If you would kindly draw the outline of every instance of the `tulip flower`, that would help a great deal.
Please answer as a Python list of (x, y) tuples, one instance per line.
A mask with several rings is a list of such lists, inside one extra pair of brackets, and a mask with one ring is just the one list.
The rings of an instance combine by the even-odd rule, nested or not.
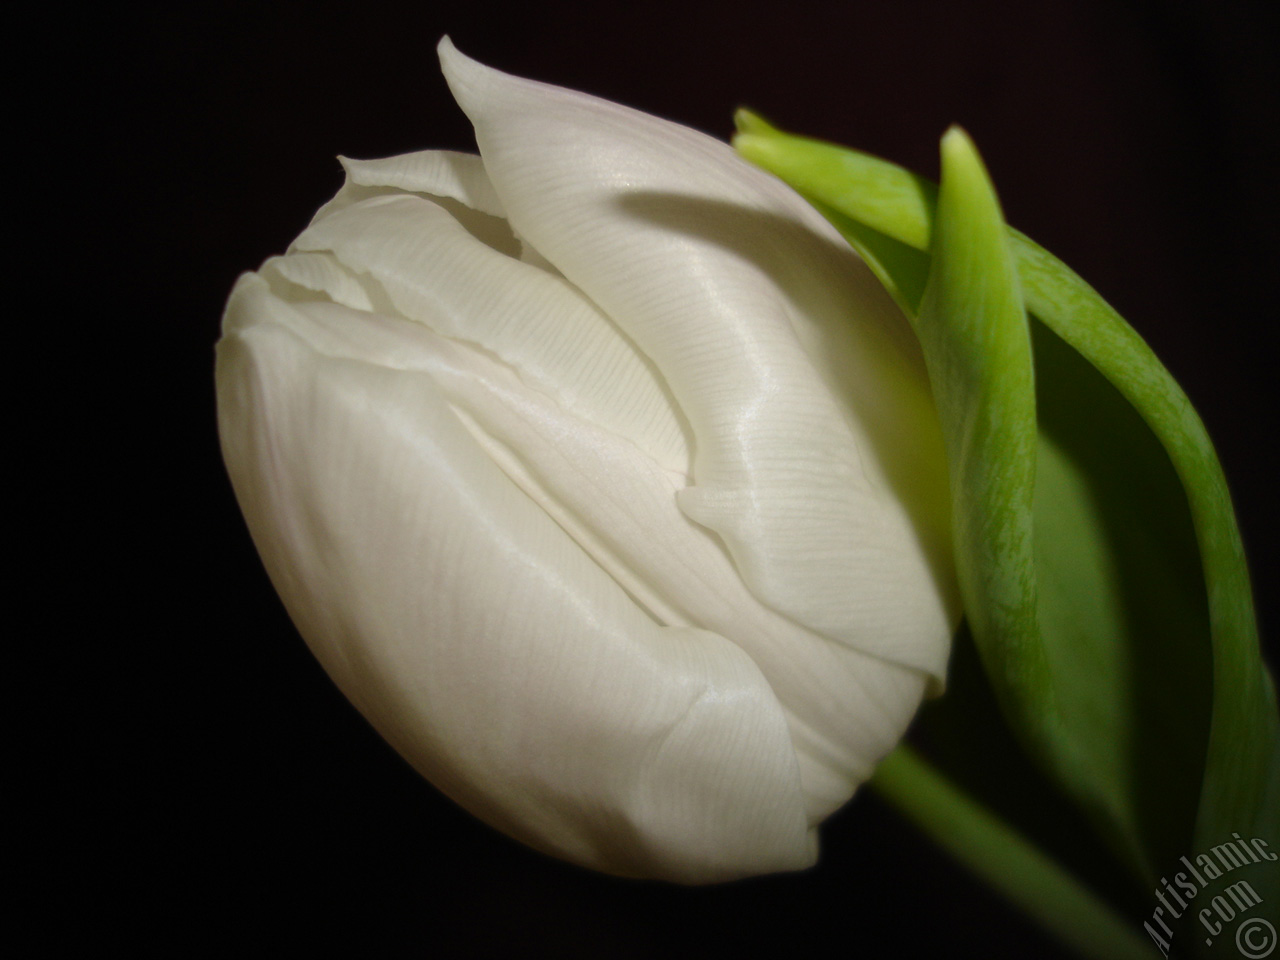
[(216, 363), (220, 429), (227, 468), (262, 560), (299, 631), (334, 681), (395, 749), (458, 804), (533, 848), (606, 872), (700, 883), (812, 865), (819, 822), (849, 799), (901, 737), (926, 692), (940, 688), (959, 611), (951, 552), (945, 451), (920, 348), (900, 310), (839, 233), (792, 190), (703, 134), (586, 95), (504, 75), (466, 58), (445, 39), (439, 50), (446, 80), (475, 127), (480, 156), (430, 151), (374, 161), (344, 161), (347, 183), (284, 254), (239, 279), (228, 304)]

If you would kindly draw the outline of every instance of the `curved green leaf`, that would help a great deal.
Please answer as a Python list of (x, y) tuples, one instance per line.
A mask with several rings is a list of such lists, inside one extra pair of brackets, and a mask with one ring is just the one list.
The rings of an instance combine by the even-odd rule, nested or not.
[[(1280, 734), (1275, 687), (1261, 659), (1248, 568), (1225, 477), (1205, 428), (1185, 394), (1141, 338), (1086, 282), (1032, 240), (1013, 232), (1014, 247), (1029, 309), (1100, 372), (1139, 413), (1166, 451), (1183, 488), (1194, 529), (1204, 579), (1197, 585), (1205, 592), (1211, 648), (1212, 690), (1207, 750), (1193, 844), (1198, 851), (1222, 842), (1234, 831), (1250, 836), (1280, 837)], [(1169, 593), (1165, 601), (1176, 604), (1178, 597)]]
[[(1137, 334), (1077, 275), (1022, 235), (1010, 230), (1003, 254), (993, 236), (998, 207), (981, 201), (980, 163), (961, 159), (958, 138), (944, 152), (943, 197), (921, 177), (865, 154), (780, 133), (744, 110), (735, 144), (744, 156), (780, 176), (827, 213), (913, 318), (933, 367), (943, 367), (935, 386), (960, 477), (957, 492), (959, 561), (973, 568), (967, 606), (983, 661), (1007, 720), (1040, 763), (1094, 818), (1100, 830), (1149, 884), (1180, 855), (1208, 849), (1238, 832), (1247, 836), (1280, 837), (1280, 734), (1274, 688), (1260, 657), (1247, 570), (1224, 478), (1203, 426), (1180, 389)], [(1028, 368), (1009, 294), (1008, 255), (1029, 312), (1038, 408), (1034, 454), (1026, 445)], [(982, 464), (1015, 455), (1017, 482)], [(954, 371), (966, 357), (974, 382), (957, 391)], [(1005, 344), (997, 362), (975, 350), (985, 339)], [(998, 569), (1024, 562), (1030, 585)], [(977, 440), (964, 432), (989, 421), (998, 426)], [(990, 400), (1016, 392), (1003, 418)], [(981, 383), (983, 370), (1009, 385)], [(1273, 872), (1267, 899), (1280, 897)], [(1025, 484), (1032, 486), (1029, 522)], [(954, 338), (973, 342), (928, 344)]]
[(953, 128), (942, 140), (943, 176), (931, 246), (932, 262), (915, 327), (921, 342), (941, 419), (951, 475), (953, 537), (965, 610), (999, 699), (1035, 752), (1051, 751), (1056, 740), (1055, 690), (1037, 620), (1033, 549), (1033, 507), (1036, 431), (1033, 363), (1030, 334), (1001, 212), (977, 154), (964, 132)]

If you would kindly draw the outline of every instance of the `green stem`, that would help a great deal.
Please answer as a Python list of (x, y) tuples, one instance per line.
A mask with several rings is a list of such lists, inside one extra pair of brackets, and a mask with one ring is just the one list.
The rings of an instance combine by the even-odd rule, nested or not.
[(1013, 828), (955, 786), (905, 743), (882, 762), (871, 784), (934, 841), (1081, 956), (1095, 960), (1149, 960), (1157, 954), (1150, 942), (1088, 889)]

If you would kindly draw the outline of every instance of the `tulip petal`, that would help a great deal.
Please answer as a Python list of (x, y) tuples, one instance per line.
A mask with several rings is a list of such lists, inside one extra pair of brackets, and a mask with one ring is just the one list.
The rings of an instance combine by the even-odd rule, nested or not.
[(346, 174), (344, 185), (337, 195), (317, 211), (312, 221), (320, 220), (354, 203), (380, 195), (405, 192), (452, 200), (470, 209), (494, 218), (505, 218), (505, 213), (478, 156), (454, 151), (428, 150), (374, 160), (360, 160), (344, 157), (338, 158)]
[[(671, 471), (689, 472), (687, 429), (659, 373), (611, 321), (564, 280), (496, 251), (470, 234), (447, 210), (423, 198), (396, 195), (368, 199), (317, 221), (294, 242), (296, 250), (329, 251), (352, 272), (370, 278), (385, 295), (381, 309), (427, 324), (440, 334), (474, 343), (496, 354), (572, 412), (632, 440)], [(361, 303), (334, 298), (356, 308)]]
[(719, 540), (683, 515), (676, 502), (685, 477), (669, 471), (624, 437), (582, 422), (485, 354), (450, 343), (442, 346), (432, 377), (495, 462), (659, 623), (699, 626), (731, 639), (755, 661), (787, 714), (799, 763), (810, 823), (815, 825), (846, 802), (888, 751), (898, 742), (923, 694), (925, 675), (824, 639), (760, 603), (745, 586)]
[(817, 844), (806, 820), (787, 722), (754, 662), (736, 646), (710, 631), (658, 625), (535, 503), (514, 485), (468, 432), (434, 384), (451, 352), (473, 350), (437, 337), (421, 325), (324, 302), (285, 303), (261, 277), (242, 277), (230, 301), (218, 361), (220, 429), (228, 468), (260, 553), (296, 624), (330, 675), (395, 748), (450, 796), (494, 825), (540, 849), (611, 872), (703, 882), (811, 864)]
[(366, 187), (390, 187), (406, 192), (450, 198), (480, 212), (497, 217), (505, 217), (505, 211), (485, 172), (482, 160), (478, 156), (453, 151), (427, 150), (376, 160), (358, 160), (342, 157), (340, 161), (352, 183)]
[[(262, 276), (276, 282), (282, 281), (302, 290), (322, 294), (333, 301), (358, 310), (370, 311), (374, 309), (370, 293), (354, 274), (347, 270), (331, 255), (324, 253), (297, 253), (269, 258), (259, 271)], [(304, 299), (315, 299), (309, 296)]]
[(905, 322), (833, 229), (788, 189), (737, 158), (729, 147), (693, 131), (581, 94), (504, 75), (463, 57), (446, 39), (439, 48), (446, 79), (473, 123), (488, 174), (513, 226), (624, 331), (660, 370), (696, 438), (692, 483), (678, 494), (681, 510), (722, 537), (741, 575), (761, 602), (815, 632), (876, 656), (942, 677), (958, 607), (949, 557), (944, 454), (921, 359)]

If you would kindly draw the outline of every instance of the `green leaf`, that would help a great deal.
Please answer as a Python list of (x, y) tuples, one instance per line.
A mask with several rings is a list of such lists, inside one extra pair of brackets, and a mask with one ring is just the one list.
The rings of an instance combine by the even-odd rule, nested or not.
[(780, 177), (803, 195), (817, 199), (855, 221), (918, 250), (928, 250), (939, 188), (927, 179), (865, 153), (782, 133), (752, 112), (741, 108), (734, 116), (739, 131), (733, 142), (736, 150), (747, 159)]
[[(1204, 429), (1184, 394), (1139, 337), (1088, 285), (1052, 256), (1013, 230), (998, 243), (998, 207), (971, 145), (955, 134), (944, 149), (942, 197), (922, 178), (868, 155), (780, 133), (747, 112), (740, 112), (739, 152), (787, 181), (832, 218), (918, 325), (948, 436), (956, 486), (958, 560), (968, 582), (966, 604), (982, 659), (1007, 720), (1042, 767), (1086, 810), (1113, 846), (1149, 885), (1181, 855), (1202, 852), (1238, 833), (1269, 838), (1280, 836), (1280, 734), (1274, 688), (1261, 660), (1245, 561), (1224, 478)], [(1033, 319), (1020, 322), (1011, 297), (1020, 290)], [(1263, 897), (1280, 899), (1274, 869)], [(929, 276), (927, 296), (918, 298), (921, 275)], [(1031, 388), (1039, 410), (1027, 413)]]
[[(1110, 382), (1140, 416), (1165, 451), (1183, 489), (1194, 532), (1202, 575), (1195, 584), (1207, 603), (1209, 662), (1200, 668), (1211, 672), (1208, 742), (1192, 848), (1199, 851), (1223, 842), (1235, 831), (1247, 836), (1280, 837), (1280, 728), (1274, 684), (1261, 658), (1248, 568), (1225, 477), (1204, 425), (1183, 391), (1134, 330), (1079, 276), (1030, 240), (1014, 232), (1014, 244), (1029, 309)], [(1172, 607), (1179, 597), (1167, 590), (1161, 598)], [(1273, 879), (1273, 896), (1280, 900), (1280, 883)]]
[(916, 323), (943, 429), (950, 469), (955, 552), (965, 610), (998, 698), (1037, 752), (1052, 750), (1057, 716), (1054, 685), (1037, 621), (1033, 549), (1033, 502), (1037, 436), (1031, 339), (1003, 219), (978, 156), (963, 131), (952, 129), (942, 140), (943, 176), (931, 246), (932, 263)]

